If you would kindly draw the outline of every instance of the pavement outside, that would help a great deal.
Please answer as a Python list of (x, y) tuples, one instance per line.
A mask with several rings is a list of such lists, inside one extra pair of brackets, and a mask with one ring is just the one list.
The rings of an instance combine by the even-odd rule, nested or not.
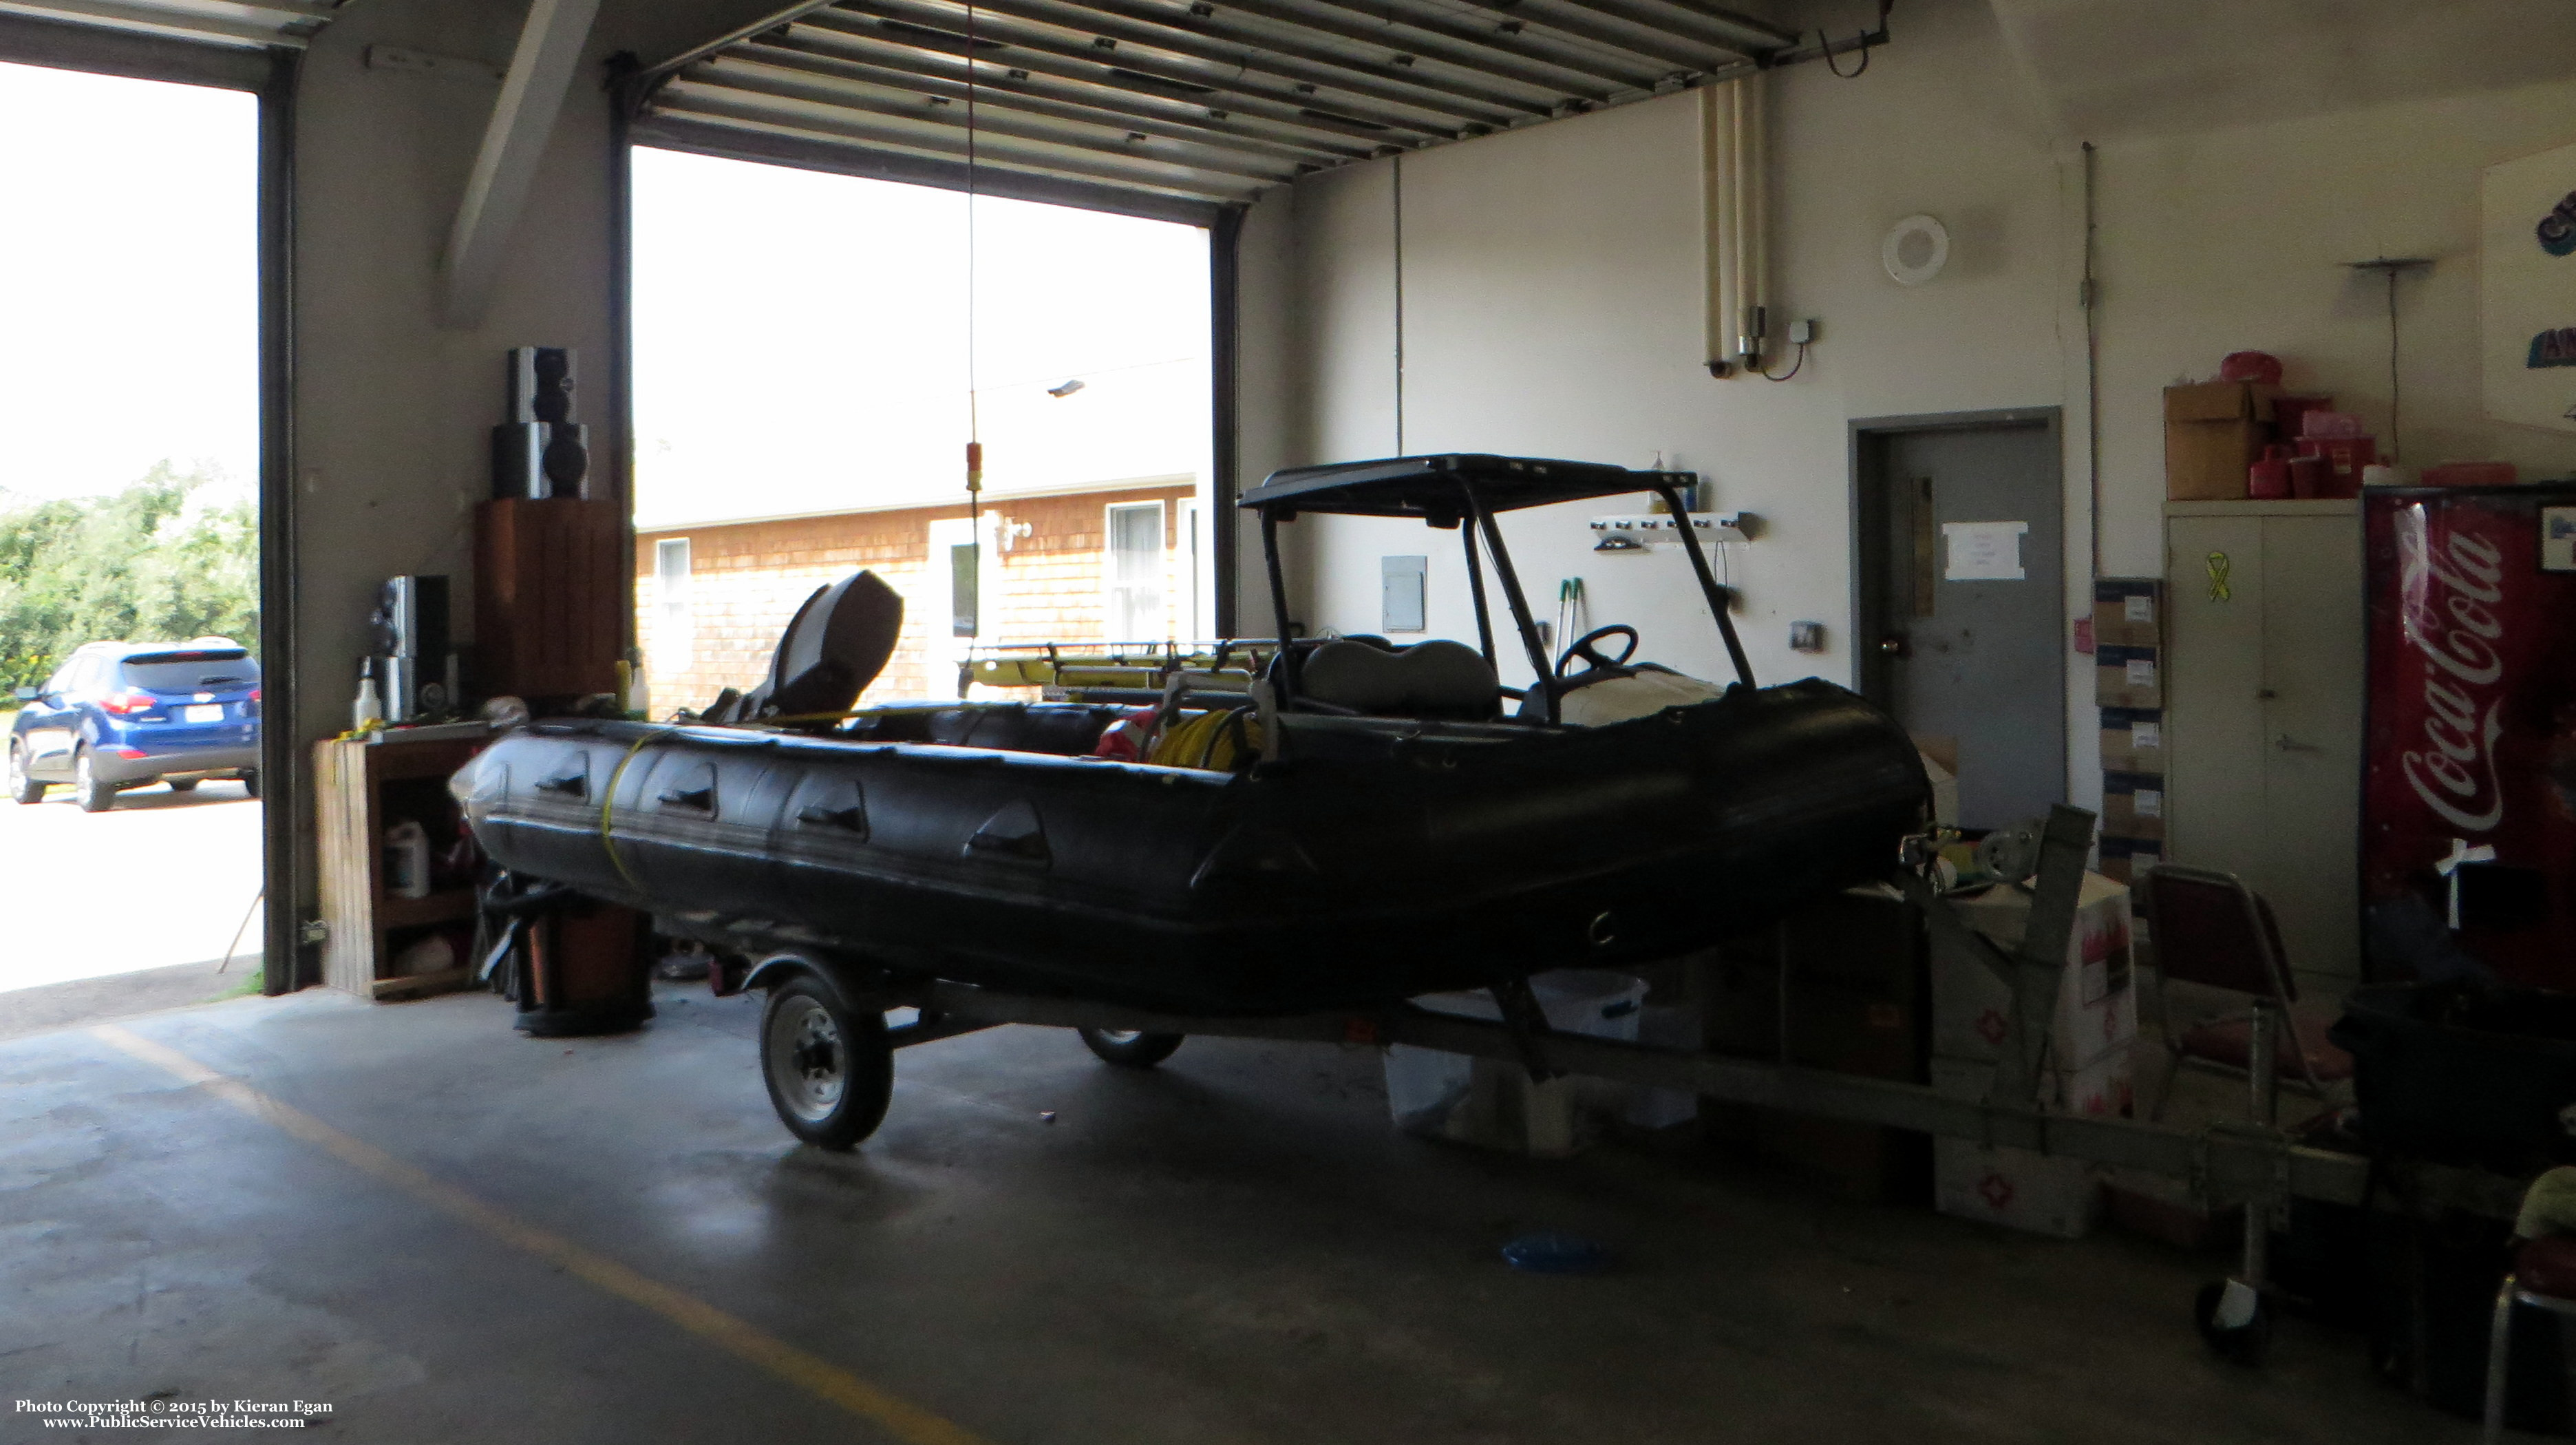
[[(1847, 1442), (2293, 1442), (2436, 1445), (2475, 1434), (2375, 1378), (2360, 1338), (2288, 1316), (2263, 1370), (2222, 1362), (2195, 1337), (2190, 1300), (2227, 1263), (2106, 1232), (2073, 1244), (2017, 1235), (1904, 1206), (1847, 1203), (1787, 1172), (1698, 1153), (1669, 1157), (1615, 1144), (1544, 1163), (1409, 1139), (1390, 1127), (1375, 1050), (1196, 1039), (1150, 1074), (1104, 1067), (1062, 1031), (1003, 1028), (904, 1051), (886, 1127), (852, 1155), (801, 1148), (773, 1120), (755, 1064), (757, 1002), (668, 985), (652, 1026), (621, 1038), (536, 1041), (511, 1032), (508, 1006), (486, 994), (377, 1006), (317, 990), (172, 1011), (123, 1026), (261, 1094), (181, 1078), (94, 1031), (56, 1031), (0, 1043), (0, 1395), (59, 1400), (253, 1398), (331, 1403), (328, 1438), (369, 1443), (985, 1440), (993, 1445), (1589, 1445)], [(971, 1435), (894, 1434), (601, 1284), (619, 1269), (698, 1301)], [(1504, 1241), (1547, 1228), (1605, 1244), (1613, 1269), (1593, 1279), (1517, 1274), (1497, 1257)], [(526, 1243), (536, 1230), (615, 1266), (571, 1269)], [(74, 1438), (0, 1415), (0, 1442)], [(304, 1115), (359, 1143), (326, 1151)]]
[[(263, 925), (252, 904), (262, 888), (262, 807), (237, 781), (214, 778), (183, 795), (159, 784), (120, 793), (114, 809), (94, 814), (81, 812), (69, 787), (52, 787), (43, 802), (27, 806), (0, 799), (0, 889), (10, 901), (7, 918), (9, 946), (0, 952), (0, 1033), (6, 1033), (15, 990), (199, 964), (213, 981), (199, 999), (225, 991), (213, 974), (238, 929), (241, 943), (225, 977), (240, 977), (259, 965)], [(149, 1008), (190, 1001), (153, 994)]]

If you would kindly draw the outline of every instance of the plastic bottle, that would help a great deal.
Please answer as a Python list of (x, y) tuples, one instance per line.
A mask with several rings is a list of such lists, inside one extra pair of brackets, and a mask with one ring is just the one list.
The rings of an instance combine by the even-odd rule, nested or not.
[(418, 821), (404, 820), (387, 829), (384, 836), (384, 888), (389, 896), (407, 899), (427, 898), (431, 892), (430, 850), (426, 831)]
[(2258, 499), (2286, 498), (2291, 492), (2289, 448), (2278, 443), (2266, 447), (2264, 456), (2252, 464), (2249, 472), (2248, 496)]
[(372, 661), (363, 664), (359, 685), (352, 707), (352, 730), (362, 732), (382, 723), (384, 716), (382, 702), (372, 670)]

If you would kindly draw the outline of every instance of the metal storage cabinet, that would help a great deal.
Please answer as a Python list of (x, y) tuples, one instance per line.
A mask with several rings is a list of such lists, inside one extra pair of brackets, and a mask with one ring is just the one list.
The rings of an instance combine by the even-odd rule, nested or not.
[(2300, 982), (2337, 995), (2359, 978), (2358, 871), (2360, 766), (2365, 688), (2364, 600), (2360, 509), (2356, 500), (2168, 503), (2166, 521), (2168, 615), (2166, 857), (2171, 861), (2232, 871), (2271, 901)]

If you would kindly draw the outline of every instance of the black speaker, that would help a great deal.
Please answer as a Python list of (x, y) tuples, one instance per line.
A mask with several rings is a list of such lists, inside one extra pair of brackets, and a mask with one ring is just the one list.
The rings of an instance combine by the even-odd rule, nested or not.
[(451, 650), (449, 580), (445, 575), (405, 575), (389, 579), (380, 590), (379, 604), (371, 619), (375, 654), (386, 656), (441, 659)]
[(497, 498), (587, 497), (588, 440), (586, 423), (513, 422), (496, 427), (493, 434), (493, 495)]
[(576, 356), (572, 348), (531, 346), (515, 348), (508, 353), (509, 420), (515, 423), (566, 423), (573, 419)]

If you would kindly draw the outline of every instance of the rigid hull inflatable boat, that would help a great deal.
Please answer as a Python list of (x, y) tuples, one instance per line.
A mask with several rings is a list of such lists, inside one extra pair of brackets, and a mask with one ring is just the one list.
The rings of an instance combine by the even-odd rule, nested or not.
[(1278, 758), (1235, 772), (1056, 755), (1047, 746), (1089, 748), (1124, 708), (1038, 704), (888, 710), (870, 719), (877, 742), (617, 722), (542, 724), (499, 739), (460, 775), (459, 790), (481, 846), (508, 869), (655, 914), (662, 928), (745, 954), (817, 948), (932, 977), (1196, 1014), (1293, 1013), (1487, 985), (1559, 966), (1672, 957), (1836, 885), (1884, 873), (1920, 813), (1920, 767), (1902, 734), (1849, 692), (1812, 680), (1587, 729), (1277, 714)]

